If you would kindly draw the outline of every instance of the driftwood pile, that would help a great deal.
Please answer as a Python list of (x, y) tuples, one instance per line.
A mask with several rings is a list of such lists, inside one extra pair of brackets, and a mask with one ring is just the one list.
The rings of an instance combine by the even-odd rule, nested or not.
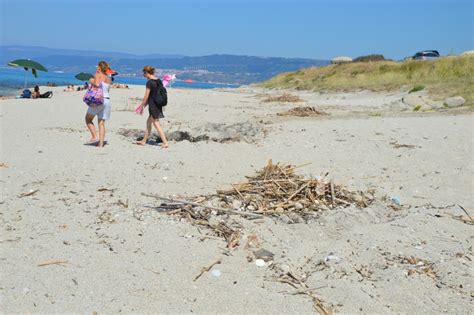
[(367, 207), (374, 199), (373, 193), (351, 192), (342, 186), (334, 184), (324, 177), (316, 178), (306, 178), (295, 173), (297, 166), (274, 164), (269, 160), (266, 166), (254, 176), (248, 177), (246, 182), (231, 185), (233, 189), (217, 191), (217, 195), (212, 195), (221, 199), (221, 206), (232, 207), (242, 210), (246, 210), (256, 214), (271, 215), (282, 215), (290, 212), (299, 214), (303, 217), (318, 211), (350, 206)]
[(312, 117), (328, 115), (327, 113), (318, 110), (314, 107), (310, 107), (306, 106), (308, 107), (296, 107), (286, 111), (277, 113), (278, 116), (288, 116), (307, 117)]
[(165, 201), (158, 206), (158, 210), (172, 215), (176, 215), (189, 221), (193, 224), (212, 230), (214, 235), (225, 239), (229, 248), (238, 247), (241, 235), (239, 226), (229, 224), (225, 221), (213, 222), (213, 215), (226, 214), (239, 215), (248, 219), (254, 219), (269, 216), (275, 217), (284, 216), (291, 219), (295, 217), (304, 220), (314, 217), (318, 212), (338, 208), (344, 208), (350, 206), (365, 207), (372, 203), (375, 199), (373, 192), (353, 192), (340, 185), (335, 185), (324, 176), (317, 178), (306, 178), (295, 173), (297, 166), (274, 164), (270, 159), (266, 166), (254, 176), (247, 177), (247, 181), (231, 185), (232, 189), (224, 190), (219, 190), (214, 194), (196, 197), (192, 201), (166, 198), (154, 195), (145, 195)]

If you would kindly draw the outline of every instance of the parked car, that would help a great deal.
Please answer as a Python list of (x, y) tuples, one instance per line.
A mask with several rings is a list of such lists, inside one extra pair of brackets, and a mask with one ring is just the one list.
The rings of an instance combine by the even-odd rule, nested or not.
[(439, 52), (435, 50), (426, 50), (424, 51), (418, 52), (411, 58), (414, 60), (431, 60), (439, 58), (440, 56)]

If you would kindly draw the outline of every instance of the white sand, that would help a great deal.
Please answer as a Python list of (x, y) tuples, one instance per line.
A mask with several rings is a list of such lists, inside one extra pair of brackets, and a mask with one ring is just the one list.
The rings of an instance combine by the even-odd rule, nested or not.
[[(227, 252), (224, 241), (213, 239), (200, 240), (201, 235), (196, 227), (155, 211), (156, 200), (141, 196), (142, 192), (170, 196), (190, 196), (210, 193), (242, 180), (264, 166), (268, 159), (297, 165), (311, 163), (300, 171), (305, 175), (317, 175), (328, 172), (334, 181), (354, 189), (376, 188), (377, 194), (399, 197), (404, 208), (398, 212), (378, 204), (368, 208), (327, 211), (312, 223), (287, 224), (270, 218), (255, 222), (232, 216), (229, 220), (242, 223), (244, 238), (255, 232), (265, 248), (275, 253), (275, 264), (287, 266), (299, 276), (308, 275), (306, 282), (323, 302), (337, 312), (464, 313), (473, 308), (472, 247), (472, 226), (451, 217), (465, 215), (460, 204), (474, 216), (473, 183), (474, 164), (473, 113), (436, 113), (416, 114), (404, 112), (400, 100), (404, 93), (373, 93), (369, 92), (321, 94), (291, 91), (305, 100), (305, 104), (332, 113), (324, 118), (288, 118), (275, 115), (295, 105), (264, 103), (257, 93), (282, 94), (278, 91), (243, 88), (233, 91), (169, 89), (170, 105), (166, 108), (164, 126), (167, 131), (189, 131), (192, 136), (206, 135), (220, 139), (241, 135), (241, 142), (172, 142), (168, 151), (154, 145), (140, 147), (133, 144), (134, 137), (119, 135), (126, 129), (143, 129), (146, 117), (123, 110), (135, 107), (144, 92), (143, 87), (134, 86), (130, 90), (112, 89), (112, 118), (107, 123), (107, 146), (102, 149), (84, 145), (89, 136), (84, 124), (85, 106), (81, 99), (83, 92), (62, 92), (62, 88), (54, 88), (53, 99), (0, 101), (1, 146), (0, 167), (2, 194), (0, 209), (1, 227), (0, 279), (1, 309), (7, 313), (44, 312), (114, 313), (123, 312), (196, 313), (314, 313), (310, 297), (289, 294), (296, 289), (273, 280), (274, 271), (248, 262), (243, 247)], [(411, 266), (401, 263), (397, 256), (419, 258), (432, 263), (438, 278), (433, 279), (424, 274), (407, 275)], [(194, 282), (201, 269), (222, 257), (222, 264), (215, 266), (223, 274), (217, 278), (207, 273)], [(67, 260), (65, 265), (36, 266), (51, 260)], [(322, 267), (316, 263), (331, 254), (335, 257)], [(35, 195), (19, 198), (19, 194), (37, 189)], [(392, 143), (414, 145), (414, 148), (395, 148)], [(101, 187), (114, 191), (98, 191)]]

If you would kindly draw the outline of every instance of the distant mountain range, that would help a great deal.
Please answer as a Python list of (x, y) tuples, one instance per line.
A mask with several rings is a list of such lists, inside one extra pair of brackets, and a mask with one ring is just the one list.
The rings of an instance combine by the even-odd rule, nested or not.
[(196, 57), (177, 55), (156, 54), (140, 55), (116, 52), (71, 50), (28, 46), (0, 46), (0, 66), (6, 66), (9, 61), (28, 58), (39, 62), (51, 71), (61, 71), (73, 73), (78, 72), (93, 72), (98, 61), (105, 60), (122, 76), (141, 76), (141, 71), (144, 65), (152, 65), (161, 73), (176, 73), (178, 78), (209, 82), (215, 82), (245, 84), (266, 80), (282, 72), (294, 71), (303, 68), (327, 65), (330, 61), (324, 60), (293, 58), (267, 57), (228, 55), (212, 55)]

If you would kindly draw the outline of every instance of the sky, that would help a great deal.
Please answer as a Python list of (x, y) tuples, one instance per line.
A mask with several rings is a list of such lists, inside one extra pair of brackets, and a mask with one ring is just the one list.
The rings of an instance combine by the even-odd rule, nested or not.
[(239, 55), (293, 57), (320, 59), (330, 59), (337, 56), (355, 57), (374, 53), (383, 54), (386, 58), (399, 59), (409, 56), (420, 50), (437, 49), (442, 55), (457, 53), (474, 49), (474, 1), (470, 0), (302, 0), (147, 0), (80, 0), (0, 0), (1, 45), (42, 46), (52, 48), (124, 52), (138, 54), (176, 54), (194, 56), (214, 54), (235, 54)]

